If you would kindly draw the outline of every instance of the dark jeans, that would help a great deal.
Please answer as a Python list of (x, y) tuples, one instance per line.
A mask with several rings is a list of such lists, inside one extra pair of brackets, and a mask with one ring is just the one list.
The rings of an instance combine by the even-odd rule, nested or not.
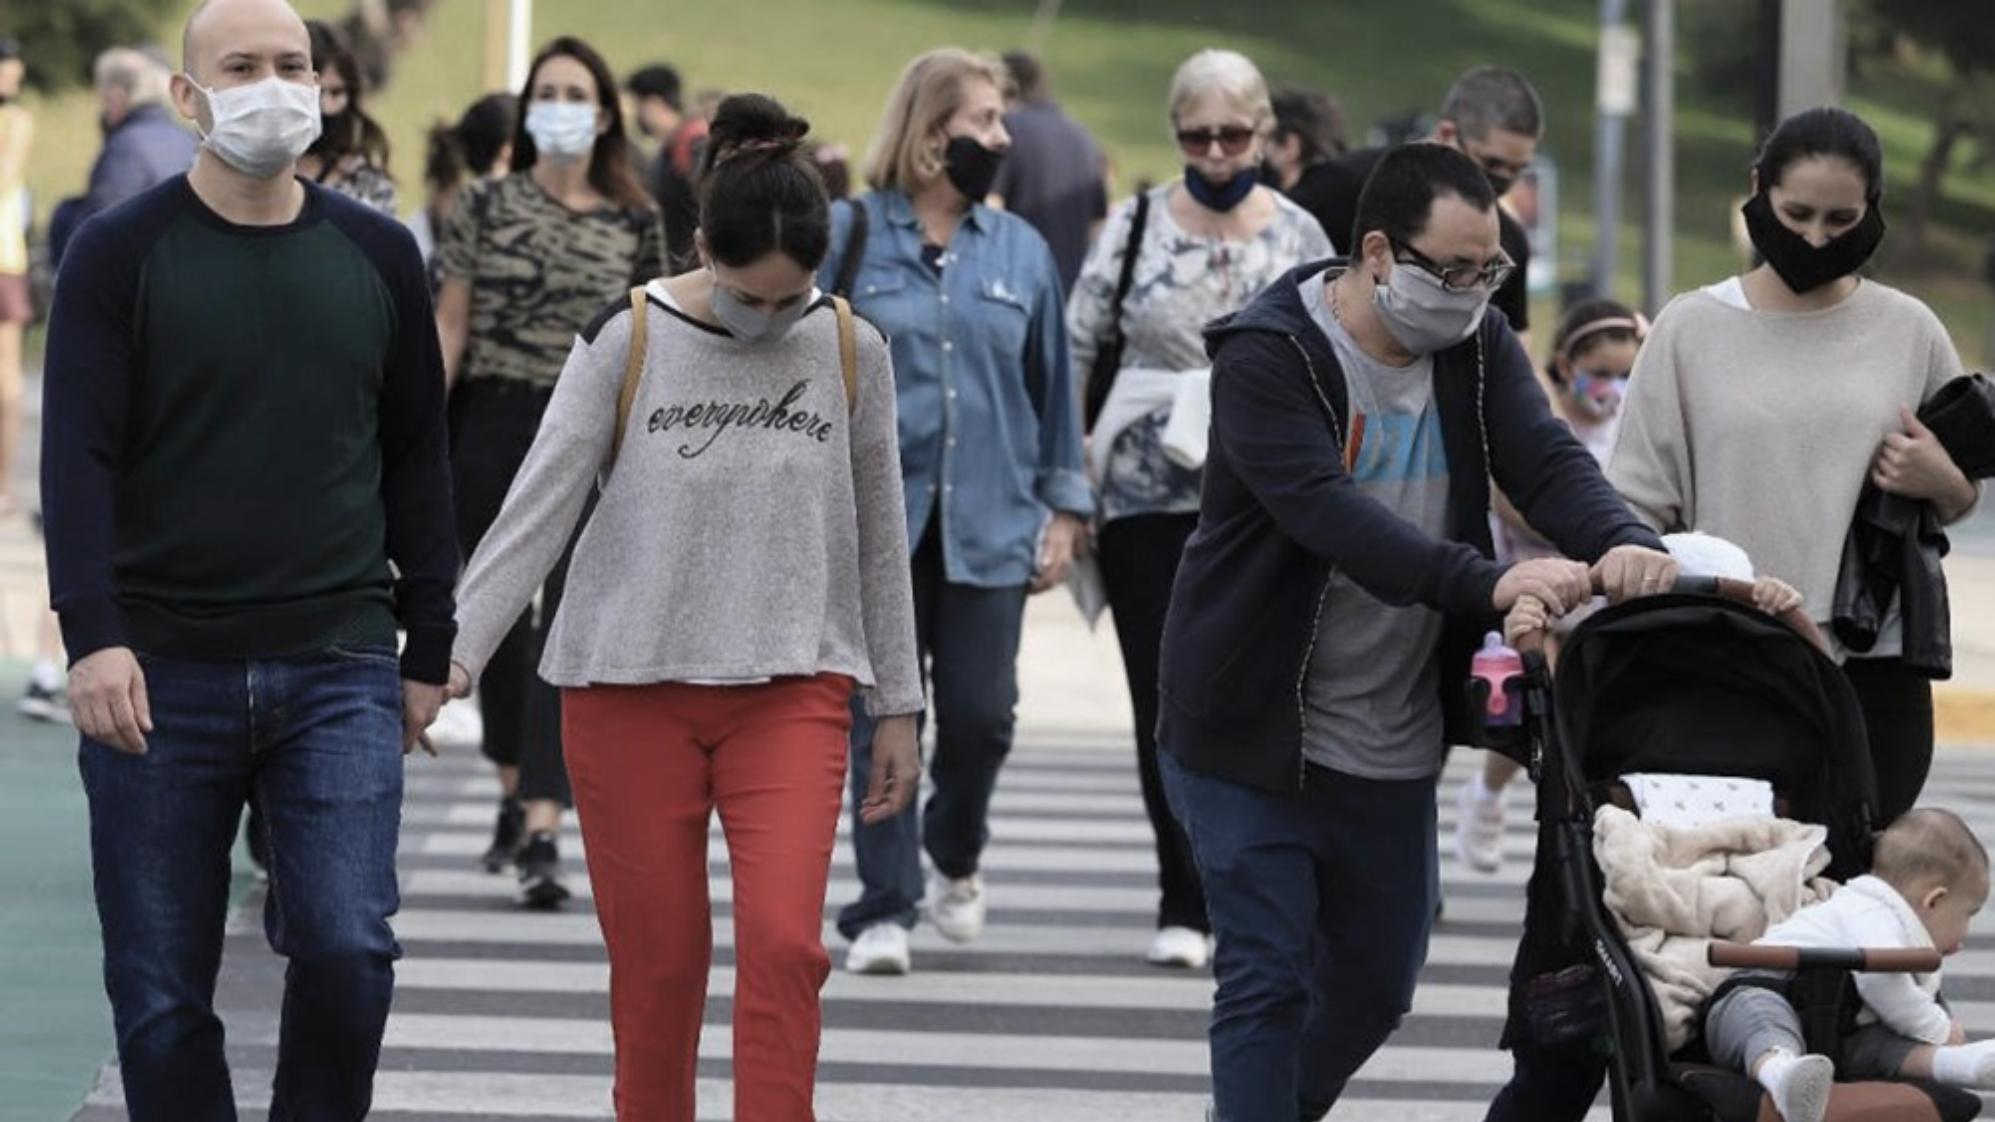
[(1199, 522), (1196, 514), (1137, 515), (1104, 524), (1099, 536), (1099, 561), (1119, 641), (1134, 713), (1136, 748), (1143, 801), (1155, 836), (1161, 895), (1157, 922), (1159, 927), (1184, 927), (1209, 933), (1205, 899), (1184, 831), (1171, 811), (1158, 771), (1156, 736), (1160, 647), (1166, 614), (1184, 546)]
[[(523, 615), (494, 652), (479, 680), (479, 700), (484, 729), (484, 754), (496, 764), (520, 768), (520, 798), (572, 803), (562, 752), (560, 694), (537, 674), (546, 638), (560, 604), (573, 541), (543, 585), (540, 604)], [(465, 382), (455, 389), (451, 402), (453, 490), (461, 551), (467, 560), (499, 514), (506, 495), (536, 435), (552, 389), (512, 381), (489, 379)]]
[(367, 1114), (399, 949), (388, 922), (399, 902), (395, 866), (403, 780), (401, 690), (396, 654), (390, 648), (336, 648), (315, 656), (244, 662), (195, 662), (142, 656), (155, 728), (146, 755), (128, 755), (85, 738), (79, 766), (89, 802), (95, 887), (125, 1095), (132, 1122), (224, 1122), (237, 1118), (220, 1022), (212, 1010), (230, 889), (230, 851), (245, 803), (254, 796), (263, 817), (271, 866), (264, 925), (272, 948), (289, 959), (270, 1118), (289, 1122), (358, 1120)]
[(1864, 716), (1870, 750), (1878, 784), (1879, 829), (1889, 825), (1915, 805), (1930, 771), (1935, 737), (1931, 680), (1896, 659), (1850, 658), (1844, 665), (1845, 675), (1854, 689)]
[(1513, 1077), (1493, 1102), (1484, 1122), (1583, 1122), (1606, 1081), (1610, 1057), (1590, 1040), (1581, 1039), (1557, 1045), (1542, 1044), (1524, 1032), (1511, 1042)]
[(1339, 1099), (1349, 1079), (1389, 1036), (1410, 1008), (1418, 973), (1425, 960), (1438, 880), (1434, 781), (1369, 781), (1309, 765), (1301, 792), (1278, 795), (1189, 769), (1167, 752), (1159, 756), (1163, 782), (1192, 845), (1218, 941), (1214, 967), (1217, 991), (1209, 1034), (1217, 1122), (1289, 1122), (1322, 1118)]
[(999, 772), (1012, 744), (1018, 695), (1017, 662), (1027, 588), (981, 588), (947, 581), (936, 517), (911, 559), (918, 651), (928, 679), (936, 727), (935, 744), (928, 770), (934, 789), (924, 807), (915, 800), (896, 818), (869, 826), (857, 817), (870, 776), (874, 724), (855, 700), (850, 773), (854, 851), (863, 894), (839, 914), (838, 929), (848, 939), (883, 921), (913, 927), (923, 892), (920, 854), (924, 847), (938, 872), (956, 879), (975, 873), (989, 835), (988, 815)]

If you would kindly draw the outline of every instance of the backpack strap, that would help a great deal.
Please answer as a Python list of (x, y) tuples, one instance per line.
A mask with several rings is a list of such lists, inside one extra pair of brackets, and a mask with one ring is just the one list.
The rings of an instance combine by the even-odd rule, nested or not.
[(831, 291), (834, 297), (850, 298), (867, 246), (869, 234), (869, 213), (863, 199), (855, 199), (847, 202), (852, 218), (845, 249)]
[(849, 414), (856, 406), (858, 386), (856, 328), (855, 316), (849, 301), (843, 295), (832, 295), (831, 299), (836, 313), (841, 367)]
[(631, 288), (629, 293), (632, 313), (631, 337), (616, 408), (616, 422), (612, 437), (612, 445), (605, 475), (613, 468), (618, 458), (643, 373), (647, 349), (647, 299), (643, 286)]

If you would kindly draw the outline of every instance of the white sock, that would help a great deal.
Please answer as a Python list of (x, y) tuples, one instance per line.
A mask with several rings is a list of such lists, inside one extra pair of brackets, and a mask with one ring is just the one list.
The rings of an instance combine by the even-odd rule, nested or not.
[(1765, 1088), (1784, 1122), (1822, 1122), (1834, 1080), (1834, 1065), (1827, 1057), (1811, 1054), (1798, 1057), (1784, 1049), (1775, 1049), (1761, 1064), (1755, 1078)]
[(1937, 1047), (1933, 1059), (1934, 1078), (1939, 1082), (1956, 1086), (1995, 1089), (1995, 1038), (1965, 1045)]
[(1486, 773), (1479, 769), (1473, 772), (1469, 781), (1471, 796), (1479, 802), (1493, 802), (1501, 798), (1502, 788), (1492, 788), (1487, 781)]

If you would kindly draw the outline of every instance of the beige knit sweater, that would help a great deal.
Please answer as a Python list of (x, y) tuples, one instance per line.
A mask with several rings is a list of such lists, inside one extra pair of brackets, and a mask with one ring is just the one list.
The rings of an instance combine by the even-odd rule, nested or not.
[[(1803, 593), (1812, 618), (1828, 621), (1844, 540), (1873, 457), (1885, 435), (1900, 428), (1899, 405), (1916, 408), (1939, 387), (1963, 373), (1961, 361), (1942, 323), (1922, 301), (1867, 279), (1849, 297), (1833, 307), (1806, 313), (1771, 313), (1737, 307), (1702, 289), (1676, 297), (1659, 316), (1633, 370), (1618, 444), (1607, 475), (1635, 512), (1659, 531), (1698, 530), (1730, 540), (1745, 548), (1759, 573), (1787, 579)], [(1894, 620), (1875, 653), (1892, 654), (1901, 648)]]

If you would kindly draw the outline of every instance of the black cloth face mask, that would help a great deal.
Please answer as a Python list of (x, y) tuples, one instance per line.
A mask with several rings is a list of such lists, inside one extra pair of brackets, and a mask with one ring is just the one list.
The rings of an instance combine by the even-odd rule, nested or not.
[(1873, 254), (1887, 229), (1878, 198), (1869, 201), (1864, 218), (1847, 231), (1818, 248), (1783, 223), (1774, 212), (1769, 196), (1762, 190), (1742, 207), (1750, 239), (1758, 252), (1794, 293), (1803, 294), (1856, 272)]
[(945, 171), (950, 182), (972, 203), (980, 203), (989, 197), (999, 169), (1006, 155), (1004, 151), (988, 148), (972, 137), (956, 136), (949, 139), (945, 152)]

